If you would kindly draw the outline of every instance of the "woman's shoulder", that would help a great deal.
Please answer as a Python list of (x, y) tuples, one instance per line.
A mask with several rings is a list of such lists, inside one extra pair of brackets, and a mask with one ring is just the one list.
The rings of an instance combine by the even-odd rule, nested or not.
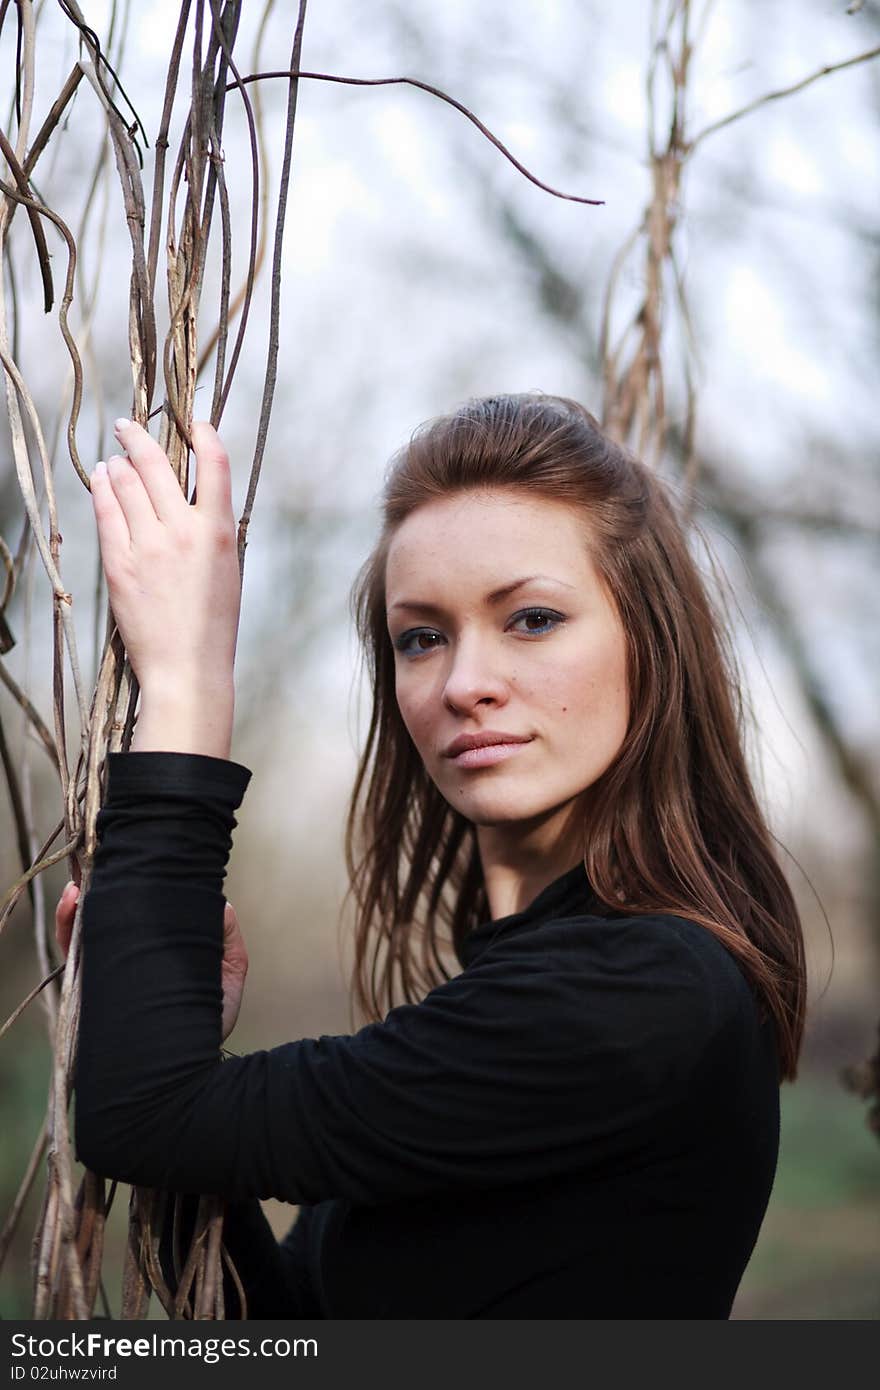
[(595, 949), (599, 944), (612, 953), (650, 961), (661, 955), (690, 961), (702, 971), (709, 970), (734, 979), (740, 974), (737, 958), (715, 931), (694, 918), (663, 911), (636, 913), (605, 911), (602, 915), (586, 912), (548, 920), (547, 924), (556, 942), (561, 938)]
[(469, 970), (514, 971), (523, 985), (529, 979), (538, 987), (543, 983), (556, 998), (568, 998), (576, 1008), (589, 1003), (594, 1017), (597, 1009), (608, 1018), (629, 1014), (646, 1024), (651, 1016), (668, 1022), (674, 1030), (705, 1037), (737, 1019), (752, 1023), (755, 1000), (749, 981), (735, 956), (708, 927), (692, 919), (659, 911), (639, 914), (578, 912), (547, 918), (520, 932), (502, 933), (490, 943)]
[(608, 909), (594, 910), (592, 904), (584, 910), (567, 910), (507, 931), (502, 930), (485, 943), (484, 952), (498, 953), (510, 948), (518, 953), (545, 952), (580, 953), (634, 964), (647, 964), (665, 959), (699, 962), (701, 969), (739, 972), (736, 958), (713, 931), (695, 919), (661, 911), (631, 913)]

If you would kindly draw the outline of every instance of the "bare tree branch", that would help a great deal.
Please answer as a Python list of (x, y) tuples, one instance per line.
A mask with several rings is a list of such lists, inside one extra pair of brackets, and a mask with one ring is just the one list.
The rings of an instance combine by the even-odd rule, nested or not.
[(556, 189), (540, 180), (526, 168), (492, 132), (465, 105), (433, 85), (408, 77), (369, 79), (349, 77), (310, 71), (283, 70), (256, 73), (240, 79), (242, 85), (251, 82), (283, 77), (311, 79), (358, 86), (379, 86), (401, 84), (409, 85), (427, 92), (452, 106), (466, 116), (497, 149), (530, 181), (538, 187), (556, 197), (579, 203), (599, 206), (604, 205), (604, 201), (566, 193)]
[(687, 154), (710, 135), (740, 119), (769, 103), (795, 94), (825, 76), (871, 60), (880, 55), (880, 45), (835, 64), (826, 65), (794, 84), (770, 92), (723, 118), (707, 126), (686, 145)]

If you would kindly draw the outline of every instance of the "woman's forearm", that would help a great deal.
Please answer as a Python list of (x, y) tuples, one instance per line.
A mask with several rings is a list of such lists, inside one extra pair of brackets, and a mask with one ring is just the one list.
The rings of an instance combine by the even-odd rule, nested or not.
[[(238, 807), (251, 773), (226, 759), (141, 749), (132, 754), (108, 754), (106, 796), (97, 822), (98, 844), (90, 886), (83, 903), (82, 999), (76, 1071), (75, 1135), (78, 1157), (96, 1172), (114, 1177), (116, 1161), (151, 1186), (171, 1186), (163, 1180), (189, 1118), (176, 1083), (182, 1079), (195, 1096), (221, 1067), (223, 912), (223, 881)], [(172, 1093), (166, 1110), (163, 1087)]]
[(217, 687), (200, 690), (191, 686), (186, 688), (170, 685), (161, 690), (153, 689), (142, 691), (140, 708), (130, 748), (132, 752), (173, 752), (199, 754), (228, 759), (230, 755), (234, 712), (234, 689), (231, 680)]

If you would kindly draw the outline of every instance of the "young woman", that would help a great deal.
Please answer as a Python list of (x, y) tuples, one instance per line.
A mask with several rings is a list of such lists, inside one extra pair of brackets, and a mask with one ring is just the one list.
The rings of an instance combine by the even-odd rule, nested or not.
[[(219, 1045), (234, 1021), (246, 960), (234, 917), (224, 913), (223, 874), (249, 771), (229, 759), (239, 592), (228, 459), (210, 426), (194, 428), (199, 500), (188, 507), (161, 450), (138, 425), (119, 423), (123, 457), (92, 475), (93, 500), (112, 606), (143, 693), (131, 752), (109, 756), (94, 872), (84, 907), (83, 996), (76, 1083), (77, 1156), (98, 1174), (169, 1191), (222, 1194), (228, 1202), (224, 1237), (246, 1288), (249, 1317), (394, 1318), (726, 1318), (761, 1225), (776, 1169), (780, 1080), (794, 1080), (805, 1017), (805, 967), (800, 923), (743, 761), (738, 691), (722, 633), (664, 486), (571, 400), (536, 394), (479, 399), (421, 429), (394, 460), (385, 484), (382, 532), (356, 583), (353, 608), (370, 667), (374, 709), (350, 807), (346, 846), (357, 911), (355, 995), (371, 1021), (351, 1036), (321, 1036), (222, 1061)], [(277, 1244), (257, 1200), (273, 1196), (301, 1206), (296, 1223)], [(69, 933), (73, 893), (59, 905), (59, 936)]]

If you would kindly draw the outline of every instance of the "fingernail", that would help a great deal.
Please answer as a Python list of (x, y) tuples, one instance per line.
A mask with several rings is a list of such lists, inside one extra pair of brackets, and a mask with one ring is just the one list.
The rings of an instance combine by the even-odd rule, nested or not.
[(103, 460), (99, 460), (96, 464), (93, 472), (93, 476), (103, 477), (107, 477), (107, 463)]
[(108, 466), (112, 464), (128, 464), (129, 460), (127, 457), (119, 454), (115, 454), (110, 456), (110, 457), (107, 461)]
[(130, 426), (132, 422), (128, 418), (120, 417), (114, 421), (114, 432), (120, 432)]

